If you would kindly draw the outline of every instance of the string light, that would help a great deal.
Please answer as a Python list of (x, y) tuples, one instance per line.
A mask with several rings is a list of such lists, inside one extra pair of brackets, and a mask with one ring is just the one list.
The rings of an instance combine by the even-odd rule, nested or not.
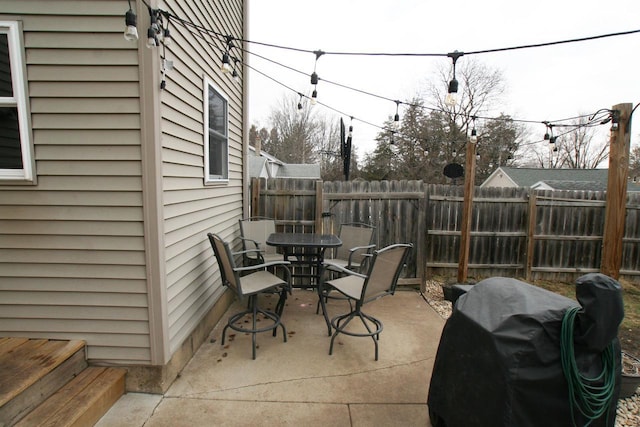
[(476, 144), (478, 139), (477, 137), (477, 133), (475, 125), (476, 116), (472, 117), (472, 128), (470, 137), (470, 141), (472, 144)]
[(458, 82), (456, 78), (456, 65), (458, 58), (464, 55), (464, 53), (457, 51), (457, 50), (446, 55), (452, 59), (453, 69), (453, 75), (451, 80), (448, 85), (448, 91), (447, 95), (445, 99), (445, 104), (451, 107), (455, 106), (457, 102)]
[(316, 106), (317, 100), (317, 85), (319, 81), (318, 75), (316, 71), (317, 63), (318, 59), (325, 53), (321, 50), (318, 50), (313, 52), (315, 55), (314, 69), (312, 75), (311, 73), (310, 79), (311, 83), (314, 87), (311, 98), (311, 104)]
[(153, 48), (159, 45), (158, 40), (155, 32), (153, 28), (149, 27), (147, 31), (147, 40), (146, 44), (147, 48)]
[(298, 93), (299, 97), (299, 101), (297, 106), (297, 110), (299, 114), (301, 114), (303, 110), (303, 106), (302, 102), (303, 98), (303, 94), (299, 92)]
[[(465, 54), (457, 51), (448, 54), (428, 53), (394, 53), (390, 54), (384, 53), (360, 53), (338, 52), (327, 52), (288, 48), (286, 47), (255, 42), (248, 40), (237, 39), (244, 42), (264, 45), (278, 48), (295, 50), (301, 52), (313, 52), (316, 56), (316, 62), (319, 57), (325, 53), (337, 55), (372, 55), (379, 56), (383, 55), (396, 56), (446, 56), (452, 58), (453, 62), (453, 77), (448, 86), (448, 94), (453, 94), (450, 98), (456, 99), (458, 84), (455, 74), (455, 68), (457, 59)], [(465, 52), (467, 55), (511, 50), (554, 45), (562, 43), (568, 43), (629, 34), (640, 33), (640, 30), (629, 31), (562, 41), (532, 45), (528, 45), (480, 51)], [(202, 27), (171, 14), (163, 12), (168, 19), (173, 19), (186, 27), (192, 27), (198, 29), (193, 34), (200, 37), (204, 34), (211, 34), (217, 37), (226, 37), (209, 29)], [(287, 86), (263, 73), (247, 64), (244, 64), (249, 68), (261, 74), (286, 88)], [(528, 123), (541, 123), (538, 121), (509, 118), (510, 121)], [(314, 85), (314, 96), (311, 100), (313, 104), (317, 102), (317, 90), (315, 87), (319, 79), (316, 73), (316, 82)], [(573, 130), (569, 130), (566, 134), (585, 125), (563, 125), (558, 123), (557, 126), (562, 126), (573, 127)], [(506, 120), (501, 117), (481, 117), (488, 120)], [(366, 124), (383, 129), (382, 127), (368, 122), (361, 119), (357, 119)], [(321, 104), (325, 107), (342, 114), (346, 114), (327, 105)], [(435, 111), (443, 111), (436, 108), (431, 108), (418, 105), (418, 107), (425, 108)], [(344, 86), (342, 87), (364, 93), (366, 92)], [(376, 97), (387, 99), (378, 95), (369, 94)], [(342, 85), (324, 80), (327, 82), (341, 86)], [(255, 55), (254, 53), (247, 51), (245, 52)]]
[(125, 14), (125, 29), (124, 36), (125, 40), (130, 41), (138, 41), (139, 37), (137, 29), (137, 17), (135, 13), (132, 8), (130, 0), (129, 1), (129, 10)]
[(164, 46), (170, 46), (172, 43), (172, 39), (170, 34), (169, 25), (169, 21), (167, 21), (167, 25), (163, 32), (163, 37), (162, 42)]
[(611, 114), (611, 119), (612, 123), (611, 130), (613, 132), (617, 131), (619, 126), (620, 112), (619, 110), (613, 110)]
[(399, 109), (400, 101), (397, 100), (395, 101), (396, 105), (396, 112), (394, 118), (394, 129), (397, 130), (400, 128), (400, 124)]
[(221, 62), (221, 66), (220, 68), (223, 73), (228, 73), (232, 71), (232, 66), (231, 68), (229, 54), (225, 51), (222, 55)]

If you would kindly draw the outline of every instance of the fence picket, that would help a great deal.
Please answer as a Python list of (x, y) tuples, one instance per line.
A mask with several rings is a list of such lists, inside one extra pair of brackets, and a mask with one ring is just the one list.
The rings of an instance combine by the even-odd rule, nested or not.
[[(252, 214), (274, 217), (280, 231), (315, 232), (320, 223), (324, 232), (337, 232), (340, 223), (353, 222), (369, 223), (376, 226), (375, 240), (378, 247), (399, 242), (414, 242), (414, 250), (409, 260), (404, 283), (424, 283), (428, 276), (456, 277), (458, 265), (463, 198), (463, 187), (427, 184), (420, 181), (373, 181), (325, 182), (316, 190), (317, 181), (288, 179), (252, 180), (259, 190), (251, 189)], [(500, 275), (538, 279), (571, 281), (586, 272), (599, 270), (604, 229), (605, 193), (590, 191), (538, 191), (533, 193), (525, 188), (476, 188), (473, 204), (468, 276), (476, 279)], [(621, 277), (640, 281), (640, 193), (629, 193), (628, 197)], [(317, 206), (316, 194), (321, 194), (321, 206)], [(323, 219), (315, 221), (319, 212)]]

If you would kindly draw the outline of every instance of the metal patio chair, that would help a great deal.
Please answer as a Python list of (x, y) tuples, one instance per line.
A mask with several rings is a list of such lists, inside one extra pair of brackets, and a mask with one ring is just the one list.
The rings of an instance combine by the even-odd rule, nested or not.
[[(378, 345), (379, 335), (383, 329), (383, 325), (380, 320), (363, 312), (362, 307), (366, 304), (387, 295), (393, 295), (402, 269), (413, 246), (412, 244), (394, 244), (374, 252), (366, 275), (345, 268), (340, 270), (345, 276), (322, 283), (322, 287), (329, 287), (336, 290), (354, 302), (349, 312), (335, 317), (331, 319), (331, 326), (334, 330), (331, 340), (329, 354), (332, 354), (335, 339), (339, 334), (343, 334), (358, 337), (371, 337), (375, 345), (375, 360), (378, 361)], [(362, 329), (347, 328), (351, 321), (356, 317), (360, 319), (366, 330)]]
[[(333, 278), (341, 275), (341, 270), (344, 269), (360, 272), (365, 269), (372, 252), (376, 246), (373, 242), (375, 227), (366, 223), (353, 222), (355, 223), (341, 223), (338, 235), (342, 242), (341, 246), (333, 250), (331, 256), (325, 258), (322, 266), (326, 274), (329, 274)], [(329, 298), (345, 299), (339, 296), (329, 296), (331, 290), (329, 287), (322, 295), (326, 303)], [(316, 314), (319, 312), (320, 302), (319, 300), (316, 309)]]
[[(239, 299), (248, 298), (248, 309), (231, 316), (223, 330), (222, 337), (222, 346), (225, 342), (225, 335), (228, 328), (241, 332), (250, 333), (252, 337), (252, 357), (256, 359), (256, 333), (270, 331), (276, 336), (278, 326), (282, 327), (284, 342), (288, 341), (285, 326), (281, 321), (281, 317), (286, 299), (287, 292), (291, 292), (290, 280), (291, 276), (287, 266), (289, 262), (283, 260), (243, 267), (236, 267), (234, 260), (234, 254), (230, 249), (229, 245), (216, 234), (208, 233), (209, 239), (218, 263), (223, 284), (233, 289)], [(258, 294), (266, 292), (278, 292), (280, 296), (273, 312), (258, 307)], [(275, 267), (280, 266), (285, 272), (286, 281), (265, 270), (268, 267)], [(249, 314), (251, 318), (250, 326), (245, 326), (243, 320)], [(266, 319), (262, 320), (258, 319), (258, 313)], [(242, 277), (239, 273), (246, 273)], [(259, 328), (257, 321), (261, 321)]]
[(361, 268), (366, 267), (366, 263), (371, 253), (376, 246), (373, 242), (375, 227), (371, 225), (362, 223), (345, 223), (340, 225), (338, 236), (342, 242), (342, 246), (336, 248), (331, 257), (325, 257), (324, 264), (325, 269), (331, 272), (339, 271), (339, 268), (344, 268), (356, 271), (361, 272)]
[(243, 261), (245, 266), (283, 260), (283, 256), (277, 252), (277, 248), (270, 246), (265, 243), (269, 235), (276, 232), (275, 220), (265, 217), (251, 217), (244, 219), (240, 219), (239, 222), (242, 244), (243, 244)]

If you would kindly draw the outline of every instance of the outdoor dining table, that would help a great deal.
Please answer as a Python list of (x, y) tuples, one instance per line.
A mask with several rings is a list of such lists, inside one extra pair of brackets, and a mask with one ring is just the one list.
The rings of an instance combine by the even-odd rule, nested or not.
[[(267, 245), (274, 246), (282, 249), (284, 260), (291, 262), (294, 268), (292, 272), (292, 278), (300, 278), (305, 279), (298, 283), (294, 283), (292, 287), (303, 288), (312, 288), (317, 290), (320, 300), (325, 321), (330, 325), (323, 298), (321, 294), (320, 283), (323, 271), (323, 266), (324, 256), (326, 249), (335, 248), (341, 246), (342, 242), (338, 236), (331, 234), (297, 233), (280, 232), (270, 234), (266, 241)], [(301, 267), (308, 269), (308, 272), (303, 271), (295, 271)]]

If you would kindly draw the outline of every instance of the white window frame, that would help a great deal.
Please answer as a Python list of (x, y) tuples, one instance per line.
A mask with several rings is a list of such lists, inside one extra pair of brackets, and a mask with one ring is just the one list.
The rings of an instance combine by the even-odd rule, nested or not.
[[(220, 88), (209, 78), (205, 76), (203, 80), (204, 84), (203, 97), (204, 127), (204, 184), (225, 183), (229, 181), (229, 103), (228, 99)], [(212, 174), (210, 170), (210, 131), (212, 131), (209, 126), (209, 90), (215, 91), (215, 94), (221, 98), (225, 102), (224, 134), (217, 133), (218, 137), (222, 137), (225, 141), (222, 155), (226, 158), (223, 159), (224, 169), (223, 174)]]
[(22, 181), (35, 182), (34, 177), (33, 149), (30, 122), (30, 115), (28, 107), (26, 85), (26, 67), (23, 52), (22, 28), (19, 22), (15, 21), (0, 21), (0, 34), (6, 34), (8, 39), (9, 57), (12, 81), (13, 97), (0, 97), (0, 107), (17, 107), (22, 161), (22, 169), (0, 169), (0, 183), (7, 181)]

